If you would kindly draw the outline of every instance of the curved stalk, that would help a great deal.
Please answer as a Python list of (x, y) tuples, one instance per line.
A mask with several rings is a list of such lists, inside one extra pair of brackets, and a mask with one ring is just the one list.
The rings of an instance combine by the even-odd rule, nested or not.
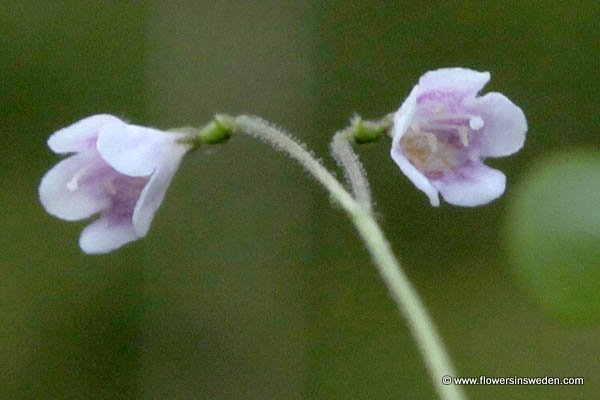
[(353, 130), (353, 126), (337, 132), (333, 137), (330, 145), (331, 153), (338, 164), (344, 172), (346, 180), (349, 184), (357, 202), (368, 211), (372, 211), (372, 204), (370, 188), (365, 169), (362, 165), (358, 157), (354, 151), (348, 138), (349, 133)]
[(298, 162), (322, 184), (339, 203), (348, 214), (363, 240), (376, 266), (400, 312), (406, 319), (423, 358), (437, 393), (444, 400), (463, 400), (467, 398), (459, 386), (441, 384), (443, 375), (457, 376), (432, 320), (414, 288), (394, 255), (381, 229), (367, 208), (358, 203), (320, 162), (312, 156), (305, 146), (282, 131), (272, 126), (260, 118), (248, 116), (240, 116), (233, 119), (235, 130), (263, 140), (272, 145), (275, 149), (286, 153)]

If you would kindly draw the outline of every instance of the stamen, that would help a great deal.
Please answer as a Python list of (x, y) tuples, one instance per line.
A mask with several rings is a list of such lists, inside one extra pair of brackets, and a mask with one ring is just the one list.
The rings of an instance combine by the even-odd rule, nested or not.
[(448, 135), (456, 135), (464, 147), (469, 147), (469, 129), (468, 125), (432, 124), (428, 121), (413, 122), (405, 134), (400, 140), (404, 153), (411, 163), (424, 173), (437, 173), (452, 169), (458, 160), (460, 150), (445, 140), (449, 140)]
[(469, 145), (468, 133), (469, 133), (467, 128), (463, 126), (463, 127), (458, 128), (458, 135), (460, 140), (464, 147), (468, 147)]
[(421, 126), (422, 130), (418, 132), (424, 133), (428, 132), (433, 134), (438, 133), (443, 133), (441, 134), (456, 132), (462, 127), (458, 125), (444, 124), (430, 124), (428, 123)]
[(480, 118), (476, 115), (467, 113), (439, 113), (441, 114), (436, 113), (435, 116), (428, 118), (429, 121), (437, 122), (452, 121), (464, 121), (466, 122), (474, 118)]
[(474, 116), (469, 120), (469, 124), (470, 128), (474, 130), (478, 130), (482, 128), (484, 125), (484, 120), (479, 116)]

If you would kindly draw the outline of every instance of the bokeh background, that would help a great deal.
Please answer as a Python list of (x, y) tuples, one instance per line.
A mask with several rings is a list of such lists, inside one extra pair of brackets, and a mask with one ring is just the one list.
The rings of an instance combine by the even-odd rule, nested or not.
[(291, 130), (334, 167), (327, 153), (329, 138), (355, 113), (374, 119), (395, 110), (424, 71), (447, 66), (464, 66), (493, 73), (487, 90), (502, 91), (523, 108), (530, 124), (526, 146), (517, 156), (489, 161), (509, 176), (506, 196), (481, 209), (431, 208), (424, 195), (413, 187), (388, 157), (388, 141), (359, 148), (370, 177), (380, 222), (436, 322), (462, 376), (584, 376), (585, 386), (466, 386), (471, 399), (594, 399), (600, 389), (600, 268), (598, 132), (599, 80), (598, 6), (596, 1), (338, 1), (58, 1), (22, 0), (0, 4), (0, 399), (432, 399), (435, 395), (417, 349), (351, 225), (297, 165), (245, 136), (194, 154), (182, 166), (147, 238), (106, 256), (84, 256), (76, 244), (83, 223), (65, 223), (45, 214), (37, 200), (37, 187), (44, 172), (58, 161), (44, 143), (51, 132), (94, 113), (112, 113), (140, 124), (165, 128), (206, 122), (217, 112), (257, 114)]

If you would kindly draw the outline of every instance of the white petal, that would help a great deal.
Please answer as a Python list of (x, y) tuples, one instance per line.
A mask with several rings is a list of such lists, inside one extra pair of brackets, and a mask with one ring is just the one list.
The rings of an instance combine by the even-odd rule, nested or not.
[(120, 220), (113, 221), (108, 215), (104, 215), (86, 227), (82, 232), (79, 241), (79, 245), (84, 252), (90, 254), (101, 254), (109, 252), (137, 239), (139, 239), (132, 225), (130, 220), (126, 221)]
[(163, 131), (132, 125), (109, 124), (102, 129), (98, 137), (97, 148), (102, 158), (111, 166), (122, 174), (130, 176), (147, 176), (152, 174), (165, 157), (171, 157), (172, 148), (176, 147), (188, 150), (188, 146), (176, 142), (181, 134)]
[(480, 72), (464, 68), (444, 68), (433, 71), (427, 72), (420, 78), (419, 83), (423, 94), (432, 91), (437, 91), (447, 93), (456, 93), (463, 97), (469, 95), (474, 95), (480, 91), (490, 79), (490, 72)]
[(465, 106), (470, 112), (481, 116), (485, 123), (483, 128), (479, 131), (478, 146), (481, 156), (497, 157), (509, 155), (517, 151), (522, 148), (525, 140), (525, 136), (527, 129), (527, 122), (524, 114), (522, 110), (503, 95), (499, 93), (491, 92), (481, 97), (469, 99), (465, 99)]
[[(101, 168), (102, 161), (92, 155), (84, 153), (72, 156), (60, 162), (43, 176), (39, 189), (39, 195), (41, 203), (48, 213), (62, 219), (72, 221), (86, 218), (102, 210), (109, 204), (106, 196), (93, 183), (81, 184), (75, 183), (76, 175), (85, 170)], [(76, 186), (76, 190), (70, 190), (69, 187), (74, 188), (74, 182)]]
[(432, 180), (433, 185), (437, 188), (447, 203), (460, 206), (471, 207), (486, 204), (502, 195), (505, 189), (506, 181), (505, 175), (500, 171), (489, 167), (479, 162), (474, 162), (457, 170), (448, 172), (440, 180)]
[(138, 235), (142, 237), (146, 235), (151, 225), (154, 215), (161, 204), (170, 183), (178, 167), (180, 161), (188, 149), (183, 146), (169, 147), (170, 152), (164, 154), (161, 163), (144, 188), (135, 207), (133, 215), (133, 224)]
[(111, 115), (102, 114), (88, 117), (77, 122), (67, 127), (57, 131), (49, 137), (47, 142), (52, 151), (56, 153), (64, 153), (77, 152), (89, 149), (94, 148), (96, 138), (101, 127), (109, 123), (119, 123), (124, 124), (121, 120)]
[(392, 131), (392, 149), (398, 148), (400, 140), (412, 123), (417, 107), (417, 98), (419, 91), (419, 87), (417, 84), (413, 89), (394, 116), (394, 119)]
[(403, 173), (408, 177), (417, 188), (425, 193), (428, 197), (432, 206), (436, 207), (440, 205), (438, 191), (431, 183), (428, 178), (423, 175), (404, 155), (398, 147), (392, 147), (391, 151), (391, 155), (393, 159), (400, 168)]

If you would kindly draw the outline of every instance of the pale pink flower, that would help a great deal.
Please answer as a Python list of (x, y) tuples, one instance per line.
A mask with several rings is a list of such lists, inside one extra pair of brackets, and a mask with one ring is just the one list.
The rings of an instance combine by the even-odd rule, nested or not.
[(81, 249), (87, 253), (106, 253), (147, 235), (155, 213), (160, 205), (170, 182), (184, 154), (190, 149), (189, 145), (177, 142), (183, 137), (181, 133), (167, 132), (129, 124), (111, 115), (93, 115), (56, 132), (48, 140), (48, 145), (57, 154), (73, 153), (46, 173), (41, 182), (39, 189), (40, 200), (47, 212), (59, 218), (70, 221), (82, 220), (100, 212), (100, 217), (85, 228), (81, 234), (79, 242)]
[(493, 92), (480, 97), (478, 93), (490, 79), (490, 74), (462, 68), (449, 68), (428, 72), (422, 76), (394, 117), (393, 136), (391, 155), (402, 171), (416, 187), (425, 193), (433, 206), (439, 206), (439, 193), (449, 203), (461, 206), (474, 206), (486, 204), (504, 193), (506, 181), (504, 173), (483, 164), (482, 159), (486, 157), (499, 157), (509, 155), (519, 150), (524, 144), (527, 123), (523, 111), (502, 94)]

